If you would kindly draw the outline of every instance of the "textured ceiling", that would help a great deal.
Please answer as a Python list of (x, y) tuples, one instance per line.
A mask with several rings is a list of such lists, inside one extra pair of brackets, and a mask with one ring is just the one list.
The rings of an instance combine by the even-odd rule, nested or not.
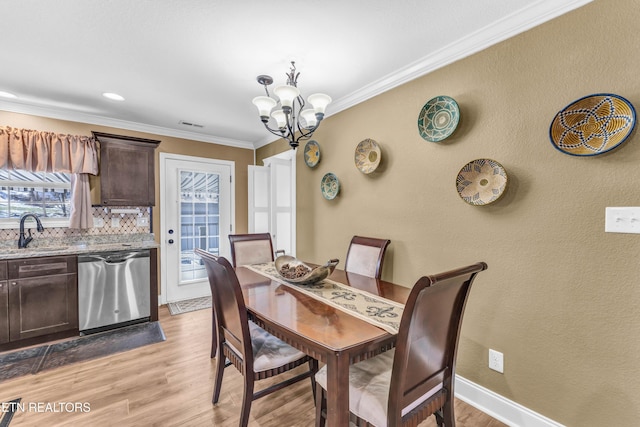
[[(317, 92), (328, 93), (334, 100), (326, 112), (329, 116), (380, 93), (584, 5), (592, 0), (460, 0), (453, 2), (426, 0), (273, 0), (267, 1), (217, 0), (0, 0), (0, 44), (4, 59), (0, 79), (0, 90), (18, 95), (16, 99), (0, 98), (0, 109), (5, 110), (251, 148), (263, 145), (273, 140), (263, 127), (250, 100), (265, 91), (254, 79), (260, 74), (272, 75), (277, 85), (285, 82), (290, 60), (295, 60), (299, 73), (298, 86), (304, 96)], [(102, 98), (102, 92), (114, 92), (126, 97), (123, 103)], [(203, 127), (184, 126), (183, 120)]]

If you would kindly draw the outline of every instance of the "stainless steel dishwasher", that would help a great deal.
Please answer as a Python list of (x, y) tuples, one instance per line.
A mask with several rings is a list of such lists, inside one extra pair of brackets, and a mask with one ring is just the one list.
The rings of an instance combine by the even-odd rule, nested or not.
[(150, 316), (150, 250), (129, 250), (123, 251), (96, 253), (78, 256), (78, 287), (79, 327), (80, 331), (86, 334), (148, 320)]

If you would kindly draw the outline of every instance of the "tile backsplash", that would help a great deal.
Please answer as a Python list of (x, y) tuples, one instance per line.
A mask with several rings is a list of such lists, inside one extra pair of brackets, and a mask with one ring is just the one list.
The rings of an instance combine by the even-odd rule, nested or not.
[[(150, 233), (151, 213), (151, 207), (143, 207), (93, 207), (94, 228), (80, 230), (63, 227), (45, 227), (44, 232), (40, 233), (34, 232), (34, 237), (46, 239), (69, 238), (77, 239), (78, 238), (91, 237)], [(13, 229), (0, 229), (0, 241), (16, 241), (19, 237), (19, 228)], [(112, 213), (112, 209), (135, 210), (139, 210), (139, 213)], [(115, 222), (111, 219), (118, 219)]]

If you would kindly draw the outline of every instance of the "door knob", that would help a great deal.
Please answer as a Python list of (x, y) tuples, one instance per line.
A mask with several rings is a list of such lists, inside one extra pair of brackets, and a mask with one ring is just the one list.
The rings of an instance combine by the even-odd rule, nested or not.
[(168, 242), (169, 244), (173, 244), (174, 242), (174, 240), (173, 239), (169, 239)]
[(173, 234), (174, 232), (174, 230), (173, 229), (169, 229), (168, 232), (169, 234)]

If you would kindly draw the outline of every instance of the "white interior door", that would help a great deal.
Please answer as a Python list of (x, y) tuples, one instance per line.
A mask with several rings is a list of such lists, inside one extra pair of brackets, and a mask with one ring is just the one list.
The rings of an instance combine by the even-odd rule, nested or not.
[(284, 250), (286, 254), (295, 256), (296, 250), (296, 190), (295, 151), (291, 150), (264, 160), (265, 166), (250, 166), (248, 171), (249, 179), (249, 221), (248, 228), (250, 233), (271, 232), (274, 250)]
[(295, 217), (294, 203), (295, 197), (292, 175), (292, 161), (278, 158), (265, 160), (271, 171), (270, 175), (271, 179), (271, 230), (274, 250), (284, 250), (286, 254), (295, 255), (294, 251)]
[(248, 202), (249, 210), (248, 216), (249, 220), (248, 229), (249, 233), (260, 233), (271, 232), (271, 228), (270, 224), (271, 220), (270, 182), (271, 184), (270, 174), (271, 168), (264, 166), (256, 166), (250, 165), (248, 167), (249, 187), (248, 191), (249, 203)]
[(194, 248), (200, 248), (215, 254), (231, 258), (228, 238), (234, 227), (233, 220), (234, 204), (232, 181), (234, 169), (233, 162), (161, 153), (161, 190), (163, 195), (161, 199), (161, 236), (162, 293), (164, 302), (171, 302), (210, 295), (210, 291), (206, 271), (200, 259), (194, 252)]

